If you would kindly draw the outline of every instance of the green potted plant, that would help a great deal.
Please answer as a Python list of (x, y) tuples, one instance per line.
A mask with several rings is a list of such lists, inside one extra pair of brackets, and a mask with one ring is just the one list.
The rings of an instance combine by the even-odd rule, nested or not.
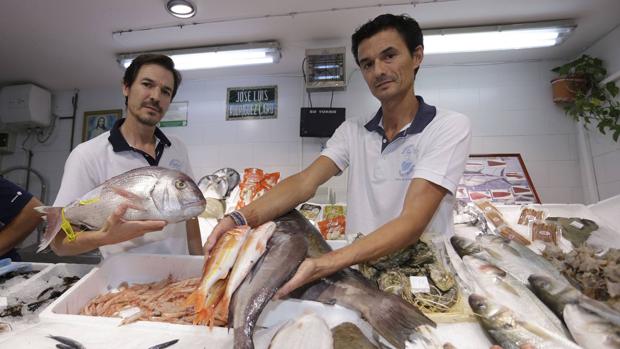
[(578, 121), (582, 119), (586, 128), (590, 124), (594, 124), (603, 135), (608, 130), (613, 132), (613, 139), (617, 142), (620, 135), (620, 101), (616, 99), (619, 89), (613, 81), (601, 85), (602, 80), (608, 75), (601, 59), (595, 58), (585, 54), (577, 59), (552, 69), (552, 71), (558, 74), (558, 78), (551, 81), (554, 94), (554, 102), (562, 104), (567, 115)]

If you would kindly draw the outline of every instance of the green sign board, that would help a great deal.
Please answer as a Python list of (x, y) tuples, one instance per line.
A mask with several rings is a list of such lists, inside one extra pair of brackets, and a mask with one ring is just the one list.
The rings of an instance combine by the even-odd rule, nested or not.
[(174, 102), (170, 104), (167, 112), (160, 122), (158, 126), (161, 127), (182, 127), (187, 126), (188, 114), (188, 102)]
[(277, 118), (277, 86), (262, 86), (258, 87), (236, 87), (227, 89), (227, 97), (226, 120), (270, 119)]

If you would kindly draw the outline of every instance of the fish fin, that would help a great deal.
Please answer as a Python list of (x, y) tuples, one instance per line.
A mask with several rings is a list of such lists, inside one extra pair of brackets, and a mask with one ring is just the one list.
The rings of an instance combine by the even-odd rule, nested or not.
[(547, 341), (551, 341), (556, 343), (562, 345), (562, 348), (571, 349), (580, 349), (582, 348), (570, 340), (560, 335), (550, 331), (536, 324), (527, 321), (517, 320), (517, 324), (521, 326), (530, 332), (542, 338)]
[(48, 246), (53, 240), (57, 234), (60, 230), (62, 222), (62, 207), (43, 206), (39, 206), (34, 209), (45, 215), (47, 223), (45, 232), (42, 237), (38, 248), (36, 252), (40, 252)]
[(579, 298), (578, 304), (583, 308), (590, 311), (595, 313), (604, 318), (615, 324), (616, 326), (620, 326), (620, 312), (612, 308), (606, 304), (589, 298), (585, 296)]
[(194, 326), (195, 325), (199, 325), (208, 323), (208, 321), (210, 313), (208, 309), (204, 307), (201, 311), (196, 311), (193, 321)]
[(482, 247), (482, 251), (483, 250), (489, 254), (492, 257), (496, 259), (503, 260), (502, 255), (498, 253), (492, 249), (486, 247)]
[(405, 301), (400, 297), (389, 293), (381, 292), (382, 301), (366, 314), (363, 314), (366, 321), (370, 323), (372, 327), (390, 343), (400, 349), (405, 348), (405, 342), (414, 336), (420, 326), (427, 325), (434, 327), (437, 325), (413, 305)]
[(229, 312), (230, 298), (226, 296), (223, 296), (220, 301), (219, 301), (215, 307), (214, 314), (214, 319), (220, 321), (225, 321), (227, 320), (229, 316)]
[(109, 187), (114, 193), (127, 199), (133, 203), (138, 203), (143, 202), (144, 198), (123, 188), (118, 186), (110, 185)]
[(549, 332), (540, 326), (534, 323), (526, 321), (519, 320), (515, 321), (521, 326), (530, 332), (546, 340), (550, 340), (554, 338)]
[(522, 297), (514, 287), (504, 280), (500, 278), (496, 278), (496, 282), (498, 283), (501, 288), (518, 297)]
[(199, 288), (198, 288), (188, 296), (185, 301), (185, 305), (189, 307), (189, 306), (193, 306), (196, 314), (200, 312), (205, 308), (204, 301), (206, 297), (206, 293)]

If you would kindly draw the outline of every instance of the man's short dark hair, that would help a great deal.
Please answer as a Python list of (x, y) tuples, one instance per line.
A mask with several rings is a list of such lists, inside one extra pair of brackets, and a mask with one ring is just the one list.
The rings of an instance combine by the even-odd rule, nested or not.
[[(134, 59), (124, 73), (123, 84), (128, 87), (132, 85), (136, 78), (141, 67), (147, 64), (156, 64), (170, 71), (173, 75), (174, 79), (174, 84), (171, 99), (175, 97), (179, 85), (180, 85), (182, 78), (181, 73), (175, 69), (173, 60), (168, 56), (160, 54), (141, 54)], [(125, 97), (125, 105), (127, 106), (128, 97)]]
[(417, 21), (405, 14), (400, 15), (384, 14), (379, 16), (359, 27), (352, 36), (352, 52), (356, 62), (359, 66), (358, 53), (359, 44), (364, 40), (369, 38), (382, 31), (390, 29), (395, 29), (400, 35), (406, 44), (411, 54), (413, 54), (417, 46), (423, 45), (423, 37), (421, 29)]

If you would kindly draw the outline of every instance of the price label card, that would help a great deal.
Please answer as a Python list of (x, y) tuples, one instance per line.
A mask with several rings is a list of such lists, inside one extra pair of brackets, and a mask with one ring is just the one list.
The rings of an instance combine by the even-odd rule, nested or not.
[(427, 277), (423, 276), (410, 276), (410, 282), (412, 293), (429, 293), (430, 291), (430, 286)]

